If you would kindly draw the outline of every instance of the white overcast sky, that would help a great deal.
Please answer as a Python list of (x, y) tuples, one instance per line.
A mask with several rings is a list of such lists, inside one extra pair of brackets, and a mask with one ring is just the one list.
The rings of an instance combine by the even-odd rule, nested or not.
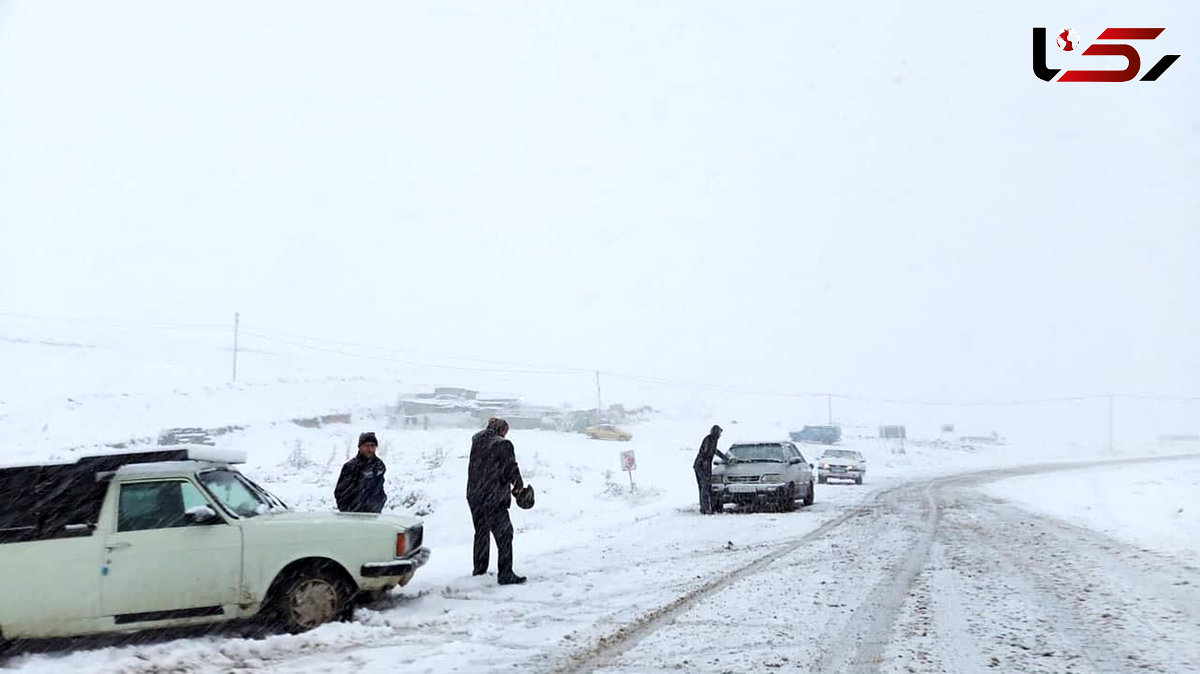
[[(75, 2), (6, 0), (0, 11), (0, 313), (220, 324), (237, 311), (257, 329), (492, 359), (602, 369), (770, 389), (975, 398), (1108, 392), (1196, 393), (1200, 359), (1200, 2), (1170, 2), (726, 2)], [(1046, 84), (1030, 71), (1032, 26), (1093, 36), (1107, 26), (1166, 26), (1161, 39), (1140, 45), (1146, 70), (1164, 52), (1183, 56), (1157, 83)], [(1051, 49), (1052, 67), (1088, 63)], [(1093, 68), (1119, 66), (1120, 59), (1091, 58)]]

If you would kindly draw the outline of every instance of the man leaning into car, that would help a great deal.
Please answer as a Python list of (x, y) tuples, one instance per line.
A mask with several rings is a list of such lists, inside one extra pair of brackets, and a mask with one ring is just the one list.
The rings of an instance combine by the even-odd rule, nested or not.
[(728, 462), (729, 457), (717, 448), (717, 443), (723, 430), (718, 425), (714, 425), (708, 435), (703, 439), (694, 463), (694, 468), (699, 490), (699, 502), (701, 514), (711, 514), (715, 512), (712, 501), (712, 463), (715, 454)]

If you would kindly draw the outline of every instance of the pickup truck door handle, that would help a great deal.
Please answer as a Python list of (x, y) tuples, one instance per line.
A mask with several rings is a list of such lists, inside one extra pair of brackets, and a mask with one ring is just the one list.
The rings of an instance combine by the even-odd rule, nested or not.
[(105, 545), (105, 549), (109, 551), (128, 548), (132, 546), (132, 544), (128, 542), (113, 542)]

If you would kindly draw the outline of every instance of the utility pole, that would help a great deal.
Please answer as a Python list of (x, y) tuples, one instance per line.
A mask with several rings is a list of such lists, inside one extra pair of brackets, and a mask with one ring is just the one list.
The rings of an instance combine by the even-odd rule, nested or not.
[(832, 394), (827, 394), (828, 420), (828, 425), (833, 426), (832, 411)]
[(598, 416), (597, 423), (603, 421), (603, 410), (601, 398), (600, 375), (599, 371), (596, 371), (597, 406), (597, 410)]
[(1108, 437), (1109, 453), (1114, 455), (1114, 435), (1113, 431), (1114, 425), (1114, 396), (1110, 394), (1107, 396), (1108, 400)]
[(238, 343), (240, 314), (235, 311), (234, 332), (233, 355), (232, 378), (233, 383), (237, 381), (237, 369)]

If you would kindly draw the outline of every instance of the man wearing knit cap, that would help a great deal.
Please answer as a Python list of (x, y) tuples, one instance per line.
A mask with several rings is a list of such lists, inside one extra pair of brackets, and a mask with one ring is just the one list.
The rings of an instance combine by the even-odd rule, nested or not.
[(366, 432), (359, 435), (358, 454), (344, 464), (335, 489), (335, 499), (340, 512), (378, 513), (382, 511), (387, 499), (384, 489), (385, 463), (375, 454), (379, 443), (374, 432)]

